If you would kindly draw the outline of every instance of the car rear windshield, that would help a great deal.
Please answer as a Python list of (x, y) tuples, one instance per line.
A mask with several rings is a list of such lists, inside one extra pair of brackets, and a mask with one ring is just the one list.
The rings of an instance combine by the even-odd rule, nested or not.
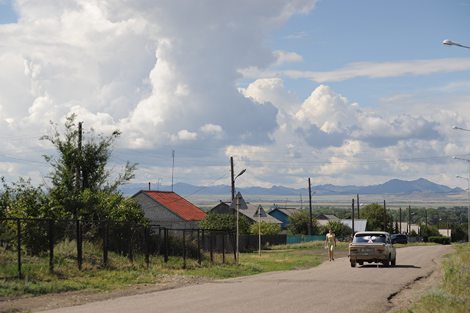
[(385, 243), (386, 239), (386, 236), (383, 234), (356, 234), (356, 235), (353, 240), (353, 243)]

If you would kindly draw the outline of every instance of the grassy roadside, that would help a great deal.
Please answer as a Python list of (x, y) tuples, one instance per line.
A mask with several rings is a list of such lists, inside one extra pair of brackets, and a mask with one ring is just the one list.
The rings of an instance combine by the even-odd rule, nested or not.
[[(327, 257), (322, 242), (315, 242), (283, 246), (274, 246), (269, 250), (263, 250), (260, 257), (257, 253), (241, 253), (239, 265), (234, 264), (233, 257), (227, 255), (226, 264), (221, 264), (221, 255), (216, 255), (216, 264), (210, 264), (207, 255), (201, 266), (195, 260), (189, 259), (184, 270), (182, 258), (170, 258), (169, 263), (164, 263), (161, 257), (152, 257), (150, 269), (146, 269), (143, 257), (137, 257), (132, 263), (126, 258), (113, 253), (109, 255), (110, 265), (107, 269), (100, 266), (101, 250), (88, 243), (85, 249), (87, 253), (83, 267), (84, 271), (78, 271), (74, 257), (75, 242), (60, 243), (55, 250), (55, 273), (49, 274), (48, 256), (40, 257), (24, 257), (24, 264), (23, 268), (24, 278), (20, 280), (16, 278), (16, 253), (0, 249), (0, 301), (4, 299), (69, 291), (86, 290), (106, 291), (129, 287), (138, 284), (155, 284), (163, 281), (172, 275), (214, 278), (224, 278), (244, 276), (265, 272), (297, 269), (314, 267), (322, 263)], [(347, 252), (347, 243), (339, 243), (337, 249), (337, 257), (345, 256)]]
[(445, 257), (442, 266), (443, 277), (439, 285), (432, 289), (426, 294), (408, 308), (394, 311), (394, 313), (417, 313), (438, 312), (453, 313), (470, 312), (470, 244), (454, 244), (456, 252)]

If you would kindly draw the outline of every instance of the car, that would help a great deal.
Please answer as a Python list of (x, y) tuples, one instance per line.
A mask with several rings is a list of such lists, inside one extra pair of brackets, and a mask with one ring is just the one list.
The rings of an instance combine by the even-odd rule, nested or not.
[(406, 244), (408, 243), (408, 239), (407, 235), (403, 234), (392, 234), (391, 237), (392, 243)]
[(376, 231), (365, 231), (361, 232), (357, 232), (354, 236), (352, 241), (349, 246), (349, 258), (351, 267), (356, 267), (356, 263), (363, 266), (364, 262), (371, 263), (381, 263), (386, 267), (396, 265), (396, 249), (393, 245), (390, 234), (388, 232)]

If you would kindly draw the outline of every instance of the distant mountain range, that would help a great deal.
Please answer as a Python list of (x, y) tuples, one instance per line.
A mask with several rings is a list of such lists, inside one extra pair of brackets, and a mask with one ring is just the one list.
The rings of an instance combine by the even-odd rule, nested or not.
[[(382, 184), (365, 186), (357, 186), (353, 185), (343, 186), (338, 186), (330, 184), (312, 186), (312, 191), (317, 195), (337, 195), (360, 194), (378, 194), (399, 195), (422, 194), (440, 194), (444, 195), (455, 194), (465, 191), (460, 188), (451, 188), (445, 185), (437, 184), (423, 178), (420, 179), (409, 181), (394, 179), (388, 181)], [(177, 183), (173, 186), (173, 190), (177, 193), (184, 196), (195, 195), (225, 195), (229, 196), (232, 188), (228, 185), (204, 186), (196, 186), (184, 183)], [(236, 188), (244, 195), (269, 195), (290, 196), (302, 194), (308, 194), (308, 188), (292, 188), (280, 186), (273, 186), (270, 188), (256, 187)], [(149, 190), (149, 184), (128, 184), (121, 187), (121, 190), (124, 195), (128, 196), (132, 195), (141, 190)], [(171, 191), (171, 186), (158, 186), (152, 185), (151, 190)]]

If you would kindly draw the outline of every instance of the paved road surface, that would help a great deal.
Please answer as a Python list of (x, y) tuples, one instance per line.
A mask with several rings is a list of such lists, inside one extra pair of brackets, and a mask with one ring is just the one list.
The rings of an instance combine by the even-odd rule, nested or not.
[(385, 312), (390, 309), (389, 297), (420, 277), (429, 275), (437, 266), (432, 260), (452, 251), (450, 246), (403, 247), (397, 251), (397, 266), (389, 268), (367, 265), (351, 269), (348, 258), (341, 258), (312, 269), (262, 274), (248, 277), (216, 281), (204, 284), (134, 296), (130, 296), (72, 307), (52, 310), (46, 312), (55, 313), (146, 313), (153, 312), (176, 313), (263, 313), (326, 312), (331, 313), (338, 312), (359, 313)]

